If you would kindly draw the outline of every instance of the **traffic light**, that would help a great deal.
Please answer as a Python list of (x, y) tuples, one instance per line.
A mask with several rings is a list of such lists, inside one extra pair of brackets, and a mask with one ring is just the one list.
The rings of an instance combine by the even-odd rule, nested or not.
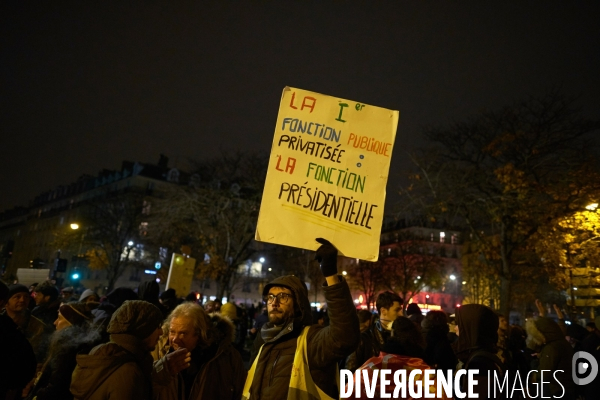
[(78, 271), (73, 271), (72, 275), (71, 276), (72, 280), (74, 280), (74, 281), (79, 279), (80, 277), (80, 275)]

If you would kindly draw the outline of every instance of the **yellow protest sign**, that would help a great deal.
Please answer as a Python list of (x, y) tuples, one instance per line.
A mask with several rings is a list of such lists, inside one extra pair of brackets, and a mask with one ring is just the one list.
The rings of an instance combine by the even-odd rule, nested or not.
[(372, 261), (377, 261), (386, 192), (386, 186), (399, 115), (399, 112), (286, 86), (282, 95), (255, 237), (259, 241), (267, 242), (314, 250), (320, 245), (314, 239), (320, 236), (331, 241), (344, 256)]

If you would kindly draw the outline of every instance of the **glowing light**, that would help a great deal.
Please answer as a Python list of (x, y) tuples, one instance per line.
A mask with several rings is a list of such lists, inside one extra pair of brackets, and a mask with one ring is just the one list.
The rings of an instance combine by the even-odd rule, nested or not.
[(70, 227), (72, 230), (76, 230), (79, 229), (79, 225), (76, 223), (72, 223), (71, 225), (70, 223)]
[(456, 278), (457, 277), (453, 274), (448, 277), (452, 280), (455, 280)]
[(72, 279), (76, 280), (80, 278), (78, 277), (80, 277), (78, 273), (74, 273), (72, 276)]
[(363, 303), (364, 299), (362, 294), (360, 294), (358, 299), (359, 303)]
[(598, 207), (598, 203), (592, 203), (586, 206), (587, 211), (588, 210), (593, 211), (597, 209)]
[(129, 241), (128, 244), (128, 246), (133, 246), (134, 244), (134, 242), (133, 241)]
[(348, 274), (346, 273), (348, 272), (344, 271), (343, 270), (342, 275), (346, 276)]
[(466, 281), (462, 281), (462, 283), (463, 285), (467, 283)]
[(427, 294), (425, 297), (428, 299), (431, 297)]
[(264, 257), (260, 257), (259, 260), (260, 263), (264, 263), (265, 262), (265, 258)]

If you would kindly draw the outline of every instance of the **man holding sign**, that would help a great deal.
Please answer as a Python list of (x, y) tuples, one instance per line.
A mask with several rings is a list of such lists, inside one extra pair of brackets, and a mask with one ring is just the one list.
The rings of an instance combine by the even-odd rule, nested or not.
[(285, 276), (275, 279), (264, 287), (263, 294), (268, 309), (269, 321), (262, 328), (255, 341), (251, 359), (252, 363), (245, 385), (243, 399), (257, 399), (313, 398), (320, 399), (339, 398), (337, 363), (357, 348), (360, 337), (359, 322), (348, 285), (342, 276), (337, 275), (337, 249), (329, 241), (320, 238), (316, 240), (322, 245), (318, 248), (316, 258), (320, 264), (326, 283), (323, 290), (327, 301), (330, 325), (326, 327), (312, 324), (312, 315), (306, 285), (295, 276)]

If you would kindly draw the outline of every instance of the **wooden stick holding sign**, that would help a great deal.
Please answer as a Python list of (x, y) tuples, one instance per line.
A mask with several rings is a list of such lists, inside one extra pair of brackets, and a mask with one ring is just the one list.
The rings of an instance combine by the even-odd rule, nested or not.
[(389, 169), (399, 116), (399, 112), (294, 88), (286, 87), (282, 95), (255, 238), (260, 241), (314, 250), (318, 247), (314, 237), (325, 237), (331, 240), (343, 256), (371, 261), (377, 261)]

